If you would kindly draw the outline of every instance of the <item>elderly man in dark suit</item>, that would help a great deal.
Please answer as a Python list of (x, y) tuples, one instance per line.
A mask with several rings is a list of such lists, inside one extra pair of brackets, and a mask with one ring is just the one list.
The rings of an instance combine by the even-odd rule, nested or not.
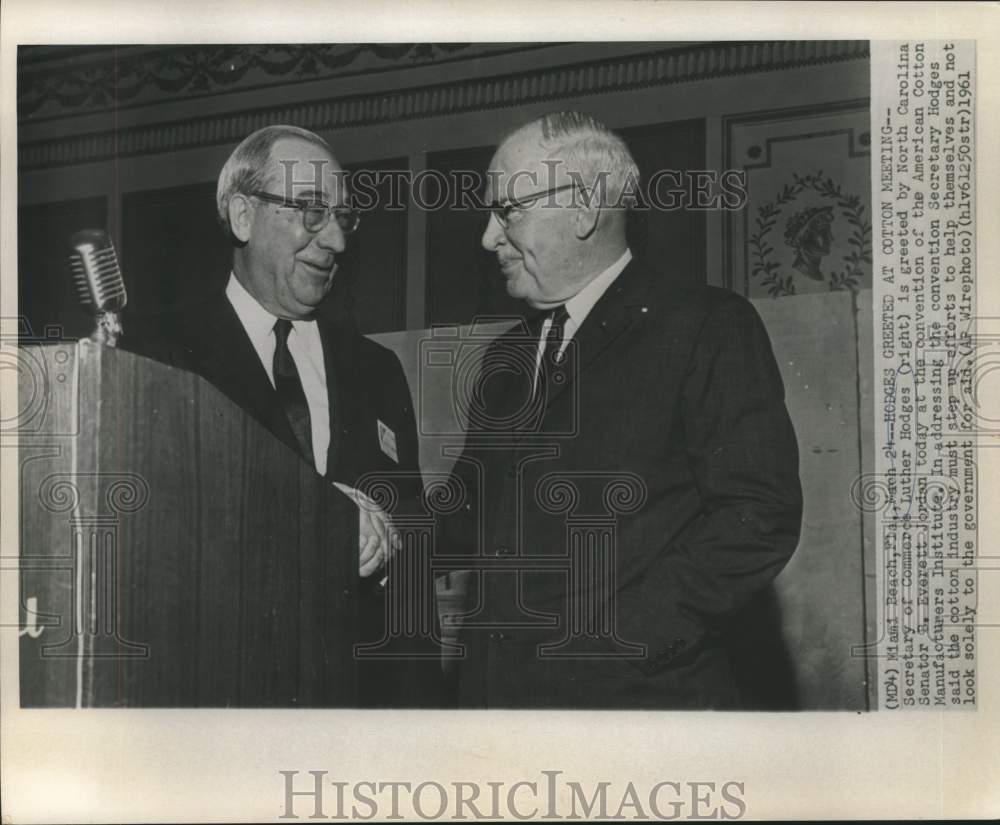
[[(153, 345), (151, 354), (202, 375), (258, 420), (358, 504), (360, 531), (358, 624), (366, 630), (359, 642), (378, 642), (385, 628), (381, 583), (396, 539), (389, 517), (357, 488), (367, 479), (382, 477), (394, 486), (397, 500), (413, 501), (421, 492), (417, 437), (410, 393), (400, 364), (392, 353), (359, 334), (352, 326), (320, 318), (315, 312), (332, 285), (341, 253), (361, 220), (349, 207), (345, 176), (326, 141), (309, 131), (279, 124), (258, 130), (240, 143), (223, 166), (217, 186), (217, 216), (233, 245), (232, 269), (225, 291), (202, 305), (190, 308), (172, 323), (169, 345)], [(367, 705), (436, 705), (440, 700), (441, 672), (432, 633), (399, 651), (400, 661), (359, 662), (360, 702)], [(394, 592), (398, 582), (388, 580), (389, 597), (394, 605), (402, 598), (427, 600), (427, 604), (408, 608), (435, 616), (433, 592)]]
[(648, 266), (634, 259), (626, 243), (625, 218), (638, 170), (624, 142), (595, 119), (573, 112), (547, 115), (513, 132), (499, 145), (487, 175), (491, 213), (481, 243), (496, 256), (509, 293), (542, 312), (498, 338), (484, 356), (464, 451), (455, 471), (468, 499), (465, 508), (442, 523), (442, 551), (465, 556), (475, 573), (460, 638), (465, 648), (459, 676), (461, 704), (473, 707), (735, 708), (741, 703), (720, 634), (724, 621), (770, 583), (794, 552), (802, 518), (797, 446), (768, 337), (753, 307), (739, 295), (715, 288), (682, 289), (675, 284), (669, 260)]

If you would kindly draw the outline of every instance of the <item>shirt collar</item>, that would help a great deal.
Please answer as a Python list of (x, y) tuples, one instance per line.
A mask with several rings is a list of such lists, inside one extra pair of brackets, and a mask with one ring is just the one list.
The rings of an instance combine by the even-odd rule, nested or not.
[[(278, 319), (261, 305), (246, 289), (232, 271), (226, 289), (226, 295), (248, 335), (255, 343), (268, 341)], [(293, 327), (297, 330), (308, 333), (315, 325), (314, 319), (292, 321)]]
[(264, 308), (246, 289), (232, 272), (226, 288), (226, 295), (250, 338), (256, 343), (266, 340), (271, 333), (277, 318)]
[(603, 271), (574, 296), (565, 303), (565, 307), (570, 319), (579, 327), (597, 302), (608, 288), (621, 273), (632, 259), (632, 252), (627, 248), (621, 257)]

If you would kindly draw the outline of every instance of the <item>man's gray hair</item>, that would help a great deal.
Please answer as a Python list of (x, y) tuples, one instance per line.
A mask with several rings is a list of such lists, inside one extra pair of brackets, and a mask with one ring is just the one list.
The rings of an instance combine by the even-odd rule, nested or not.
[(542, 134), (541, 144), (550, 157), (562, 161), (563, 171), (579, 177), (586, 187), (595, 187), (601, 204), (607, 207), (631, 207), (635, 205), (639, 179), (638, 167), (624, 140), (603, 123), (590, 115), (575, 111), (560, 111), (543, 116), (516, 130), (511, 136), (538, 127)]
[(248, 194), (253, 191), (264, 190), (269, 183), (268, 168), (272, 149), (276, 142), (284, 138), (300, 138), (315, 144), (333, 154), (331, 147), (324, 139), (312, 132), (295, 126), (278, 124), (264, 127), (247, 136), (234, 150), (222, 168), (217, 185), (217, 218), (224, 230), (229, 234), (229, 202), (236, 193)]

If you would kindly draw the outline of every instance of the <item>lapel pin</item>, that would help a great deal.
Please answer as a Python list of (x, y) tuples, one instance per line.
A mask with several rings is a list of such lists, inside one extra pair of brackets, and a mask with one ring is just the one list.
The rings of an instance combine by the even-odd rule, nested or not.
[(378, 435), (380, 447), (383, 453), (388, 456), (391, 460), (397, 464), (399, 463), (395, 433), (379, 419), (377, 419)]

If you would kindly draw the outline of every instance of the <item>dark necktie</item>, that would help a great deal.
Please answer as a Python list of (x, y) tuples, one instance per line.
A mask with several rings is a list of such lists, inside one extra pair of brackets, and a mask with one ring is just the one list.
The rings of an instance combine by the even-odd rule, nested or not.
[(314, 463), (312, 446), (310, 414), (303, 386), (296, 366), (288, 347), (288, 337), (292, 327), (291, 321), (279, 318), (274, 325), (276, 343), (273, 362), (273, 371), (276, 393), (303, 455), (310, 464)]
[(563, 341), (565, 324), (569, 317), (565, 305), (560, 305), (547, 313), (551, 323), (546, 333), (542, 347), (538, 391), (544, 391), (546, 399), (551, 392), (560, 388), (567, 379), (567, 371), (566, 356), (568, 349), (560, 356), (560, 349)]

